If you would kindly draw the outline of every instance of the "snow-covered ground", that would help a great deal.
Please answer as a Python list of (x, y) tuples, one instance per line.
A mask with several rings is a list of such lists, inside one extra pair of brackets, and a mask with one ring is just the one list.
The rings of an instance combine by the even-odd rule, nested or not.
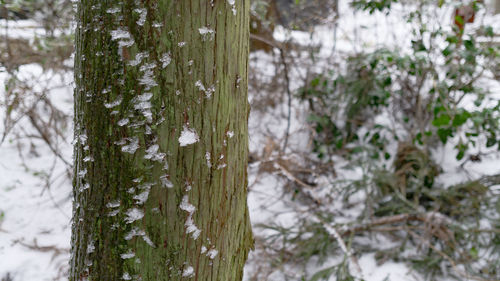
[[(33, 130), (25, 116), (13, 131), (0, 146), (0, 278), (10, 277), (13, 281), (66, 280), (65, 273), (68, 267), (71, 229), (71, 182), (67, 175), (67, 167), (60, 158), (56, 157), (43, 141), (32, 139), (16, 139), (16, 130)], [(291, 38), (303, 44), (322, 45), (319, 54), (325, 61), (339, 53), (370, 48), (389, 43), (397, 44), (406, 40), (408, 26), (400, 17), (387, 17), (382, 14), (353, 13), (345, 1), (341, 1), (338, 29), (335, 34), (332, 24), (318, 27), (313, 34), (276, 28), (275, 37), (279, 42)], [(282, 190), (287, 176), (286, 171), (278, 167), (274, 173), (259, 173), (259, 161), (249, 166), (249, 205), (252, 224), (271, 223), (293, 227), (301, 210), (301, 205), (282, 196)], [(18, 75), (38, 92), (48, 89), (47, 96), (60, 111), (72, 116), (72, 73), (58, 74), (43, 71), (38, 65), (27, 65), (20, 68)], [(272, 112), (252, 112), (250, 119), (250, 149), (252, 153), (262, 153), (261, 147), (275, 145), (267, 132), (274, 132), (276, 139), (282, 139), (286, 129), (287, 106), (285, 101)], [(499, 155), (488, 156), (480, 163), (470, 163), (463, 169), (458, 166), (451, 146), (436, 152), (436, 158), (443, 167), (449, 167), (439, 179), (448, 183), (453, 183), (487, 174), (500, 174)], [(360, 270), (359, 275), (368, 281), (417, 281), (425, 279), (402, 263), (388, 262), (378, 266), (374, 254), (365, 254), (358, 259)], [(301, 105), (294, 101), (290, 130), (292, 137), (289, 147), (300, 147), (307, 151), (307, 128)], [(15, 23), (9, 22), (11, 35), (29, 39), (41, 30), (32, 22), (21, 22)], [(70, 163), (72, 158), (72, 129), (69, 125), (64, 132), (65, 137), (58, 140), (62, 159)], [(263, 72), (273, 73), (274, 67), (267, 61), (272, 59), (265, 54), (256, 53), (257, 59), (252, 62)], [(305, 268), (309, 274), (338, 263), (343, 257), (333, 257), (320, 266), (312, 263)], [(262, 257), (259, 252), (250, 253), (250, 260), (245, 270), (247, 280), (257, 269), (256, 260)], [(268, 280), (285, 280), (280, 272), (271, 272)], [(303, 268), (289, 268), (291, 275), (301, 276)], [(490, 90), (500, 93), (500, 83), (490, 85)], [(301, 69), (293, 68), (289, 75), (301, 76)], [(500, 23), (499, 16), (486, 19), (495, 24)], [(259, 236), (265, 236), (267, 231), (255, 228)], [(0, 72), (0, 85), (5, 82), (6, 75)], [(0, 119), (0, 133), (5, 130), (3, 119)], [(295, 90), (301, 85), (294, 83), (293, 76), (291, 89)], [(5, 116), (5, 108), (1, 107), (0, 118)], [(0, 95), (4, 95), (5, 87), (1, 86)], [(257, 94), (250, 92), (250, 101)], [(0, 29), (5, 26), (5, 22), (0, 21)], [(272, 152), (267, 158), (277, 157)], [(318, 190), (322, 190), (320, 178)], [(329, 179), (324, 178), (325, 186)]]
[[(44, 142), (36, 138), (24, 138), (23, 130), (34, 132), (34, 128), (30, 124), (28, 117), (24, 115), (0, 146), (0, 279), (9, 275), (12, 280), (51, 280), (64, 276), (68, 265), (71, 230), (70, 226), (71, 214), (71, 182), (68, 176), (67, 166), (54, 154)], [(19, 78), (29, 84), (37, 94), (46, 91), (46, 95), (58, 109), (71, 116), (72, 112), (72, 74), (45, 73), (39, 65), (24, 65), (19, 70)], [(58, 146), (62, 157), (71, 163), (72, 151), (72, 129), (70, 125), (64, 132), (65, 138), (59, 138)], [(41, 106), (38, 99), (27, 99), (27, 104)], [(0, 81), (5, 81), (5, 74), (0, 72)], [(1, 107), (1, 117), (5, 116), (5, 107)], [(4, 132), (4, 122), (1, 123), (0, 132)], [(18, 114), (14, 119), (22, 117)]]

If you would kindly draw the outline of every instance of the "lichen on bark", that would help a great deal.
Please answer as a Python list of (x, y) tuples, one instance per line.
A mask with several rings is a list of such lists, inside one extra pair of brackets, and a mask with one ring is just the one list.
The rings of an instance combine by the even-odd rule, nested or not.
[[(70, 280), (241, 280), (244, 262), (253, 243), (246, 201), (248, 137), (247, 126), (248, 10), (249, 0), (236, 2), (199, 0), (121, 1), (88, 0), (78, 2), (75, 65), (75, 167), (72, 248)], [(182, 130), (188, 130), (187, 141), (183, 142)]]

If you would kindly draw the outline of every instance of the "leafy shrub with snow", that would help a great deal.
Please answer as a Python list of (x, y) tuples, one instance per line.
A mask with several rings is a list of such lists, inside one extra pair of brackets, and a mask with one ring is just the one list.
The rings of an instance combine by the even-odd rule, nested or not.
[[(500, 46), (495, 41), (499, 32), (479, 19), (485, 15), (485, 7), (481, 0), (463, 4), (449, 1), (413, 1), (398, 6), (398, 12), (404, 11), (406, 22), (412, 26), (407, 42), (399, 42), (404, 46), (380, 45), (347, 55), (338, 67), (324, 71), (298, 92), (299, 97), (309, 108), (309, 121), (313, 128), (313, 151), (322, 163), (328, 163), (335, 167), (337, 174), (348, 171), (356, 171), (357, 177), (332, 180), (331, 197), (343, 198), (331, 200), (342, 205), (341, 210), (322, 205), (312, 208), (319, 219), (302, 218), (299, 227), (265, 226), (277, 232), (286, 250), (288, 262), (300, 263), (313, 257), (321, 262), (326, 260), (333, 252), (346, 254), (344, 261), (316, 273), (311, 280), (327, 279), (336, 275), (338, 280), (362, 280), (348, 269), (356, 263), (351, 251), (359, 253), (374, 253), (380, 264), (390, 259), (411, 264), (431, 280), (445, 277), (455, 280), (495, 280), (499, 278), (500, 223), (499, 176), (485, 174), (458, 182), (444, 178), (454, 169), (460, 176), (468, 173), (465, 165), (494, 160), (500, 149), (500, 93), (490, 90), (498, 86), (498, 66), (500, 62)], [(371, 13), (381, 11), (391, 17), (397, 1), (352, 1), (353, 8)], [(458, 12), (465, 7), (473, 11), (472, 21)], [(381, 246), (377, 240), (390, 241), (391, 247)], [(447, 161), (440, 161), (436, 155), (444, 155)], [(331, 226), (338, 231), (337, 235), (331, 235)]]

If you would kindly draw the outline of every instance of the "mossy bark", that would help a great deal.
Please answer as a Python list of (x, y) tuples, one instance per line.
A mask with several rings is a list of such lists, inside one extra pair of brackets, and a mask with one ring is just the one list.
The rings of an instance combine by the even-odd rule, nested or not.
[(241, 280), (244, 264), (253, 242), (246, 201), (248, 137), (247, 124), (247, 84), (249, 20), (249, 0), (233, 1), (227, 0), (128, 0), (122, 1), (91, 0), (78, 2), (75, 66), (75, 161), (74, 198), (70, 280)]

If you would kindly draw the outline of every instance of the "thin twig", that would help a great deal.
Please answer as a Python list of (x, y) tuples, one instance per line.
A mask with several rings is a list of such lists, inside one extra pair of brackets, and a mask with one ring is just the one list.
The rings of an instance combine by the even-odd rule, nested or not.
[(285, 51), (284, 44), (276, 41), (277, 40), (271, 40), (254, 34), (250, 34), (250, 38), (256, 40), (260, 41), (273, 47), (279, 49), (281, 61), (284, 67), (285, 87), (288, 99), (287, 107), (288, 105), (287, 120), (287, 127), (285, 133), (284, 142), (282, 152), (285, 152), (288, 144), (288, 140), (290, 131), (291, 121), (291, 111), (292, 95), (290, 87), (290, 82), (288, 65), (286, 61)]
[(277, 168), (279, 168), (284, 175), (289, 179), (293, 181), (306, 188), (310, 189), (314, 189), (314, 186), (312, 186), (304, 182), (298, 178), (289, 171), (284, 167), (276, 161), (274, 164)]
[(445, 259), (450, 263), (454, 271), (456, 272), (464, 278), (468, 280), (470, 279), (480, 281), (500, 281), (499, 279), (485, 279), (481, 277), (477, 276), (473, 276), (462, 270), (458, 268), (458, 267), (455, 261), (448, 255), (429, 242), (428, 240), (414, 232), (408, 229), (408, 233), (420, 240), (429, 247)]
[(280, 55), (284, 68), (285, 86), (288, 98), (288, 102), (287, 106), (288, 106), (287, 127), (285, 133), (285, 137), (282, 152), (286, 152), (285, 151), (287, 147), (290, 130), (291, 122), (291, 114), (292, 94), (290, 88), (290, 84), (288, 66), (285, 57), (284, 51), (281, 47), (279, 50), (280, 51)]
[(363, 272), (356, 258), (348, 248), (345, 242), (342, 238), (342, 237), (336, 229), (327, 222), (325, 221), (320, 217), (316, 215), (314, 215), (314, 217), (318, 222), (322, 224), (322, 225), (329, 234), (336, 240), (340, 247), (347, 257), (351, 260), (352, 264), (356, 270), (360, 275), (361, 278), (363, 278)]

